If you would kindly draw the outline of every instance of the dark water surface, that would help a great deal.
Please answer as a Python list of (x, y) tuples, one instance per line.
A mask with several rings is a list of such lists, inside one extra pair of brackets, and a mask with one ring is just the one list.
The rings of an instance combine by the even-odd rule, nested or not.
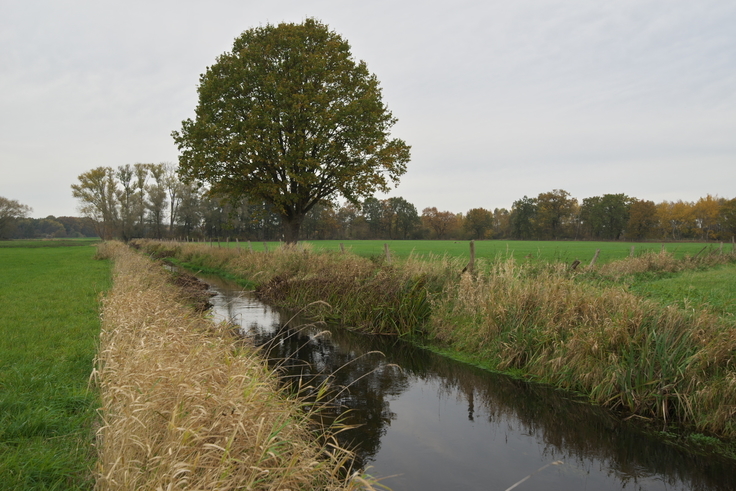
[(300, 321), (265, 305), (234, 284), (209, 277), (203, 277), (215, 290), (213, 316), (239, 324), (244, 334), (269, 347), (271, 358), (281, 364), (291, 376), (303, 375), (308, 380), (330, 377), (335, 387), (348, 387), (339, 394), (333, 416), (342, 415), (348, 423), (361, 424), (360, 428), (341, 434), (341, 444), (352, 444), (358, 454), (357, 465), (367, 467), (370, 474), (387, 478), (381, 482), (396, 491), (417, 490), (572, 490), (736, 490), (736, 467), (732, 460), (699, 456), (647, 436), (629, 424), (622, 423), (604, 410), (577, 402), (557, 391), (487, 372), (437, 355), (396, 340), (355, 334), (336, 326), (303, 326)]

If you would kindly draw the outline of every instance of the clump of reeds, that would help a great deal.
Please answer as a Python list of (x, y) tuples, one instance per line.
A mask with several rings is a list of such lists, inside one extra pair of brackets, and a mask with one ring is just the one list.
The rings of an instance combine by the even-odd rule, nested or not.
[(339, 448), (328, 435), (316, 436), (310, 415), (298, 398), (289, 395), (278, 388), (275, 375), (252, 347), (232, 337), (226, 326), (218, 326), (177, 301), (178, 291), (150, 261), (119, 244), (107, 243), (99, 254), (114, 257), (114, 286), (103, 302), (103, 324), (95, 378), (100, 387), (102, 425), (98, 432), (97, 489), (210, 489), (214, 490), (247, 489), (336, 489), (363, 488), (370, 485), (361, 479), (344, 477), (344, 467), (350, 458), (349, 452)]
[(676, 421), (727, 436), (735, 436), (736, 378), (736, 335), (734, 328), (708, 312), (691, 312), (659, 305), (626, 292), (623, 288), (598, 288), (575, 280), (562, 264), (535, 268), (508, 260), (496, 263), (489, 273), (475, 276), (465, 275), (459, 282), (448, 285), (443, 295), (435, 298), (430, 329), (438, 341), (500, 370), (516, 370), (539, 380), (587, 394), (595, 402), (633, 414), (666, 422)]

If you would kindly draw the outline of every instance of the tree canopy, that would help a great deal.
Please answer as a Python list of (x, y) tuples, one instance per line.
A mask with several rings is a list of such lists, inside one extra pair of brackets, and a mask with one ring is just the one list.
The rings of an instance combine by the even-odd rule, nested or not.
[(0, 196), (0, 239), (6, 234), (6, 229), (12, 221), (18, 218), (26, 217), (32, 210), (29, 206), (22, 204), (16, 200), (13, 200), (6, 198)]
[(287, 242), (296, 242), (304, 215), (318, 204), (342, 196), (353, 202), (379, 191), (386, 192), (405, 172), (411, 149), (403, 140), (390, 138), (390, 130), (397, 121), (383, 102), (377, 77), (369, 72), (364, 62), (354, 61), (347, 41), (319, 21), (308, 18), (303, 24), (284, 23), (249, 29), (235, 40), (232, 51), (222, 55), (200, 78), (195, 120), (183, 120), (181, 131), (171, 133), (180, 151), (179, 172), (186, 179), (208, 183), (214, 193), (236, 199), (244, 197), (268, 202), (280, 216), (285, 226), (284, 235)]

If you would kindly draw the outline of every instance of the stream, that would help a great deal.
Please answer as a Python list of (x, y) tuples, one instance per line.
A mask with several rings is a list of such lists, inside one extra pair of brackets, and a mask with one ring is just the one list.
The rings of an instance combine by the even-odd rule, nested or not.
[(267, 349), (270, 363), (281, 366), (286, 380), (302, 379), (313, 384), (328, 379), (338, 394), (326, 414), (360, 427), (338, 434), (339, 442), (357, 451), (355, 466), (364, 469), (394, 491), (473, 490), (523, 491), (528, 490), (736, 490), (736, 465), (725, 457), (701, 456), (648, 435), (601, 408), (585, 404), (555, 390), (489, 372), (435, 354), (396, 339), (356, 334), (338, 326), (314, 325), (266, 305), (235, 284), (210, 276), (200, 276), (214, 291), (212, 315), (218, 320), (226, 320), (238, 325), (242, 333)]

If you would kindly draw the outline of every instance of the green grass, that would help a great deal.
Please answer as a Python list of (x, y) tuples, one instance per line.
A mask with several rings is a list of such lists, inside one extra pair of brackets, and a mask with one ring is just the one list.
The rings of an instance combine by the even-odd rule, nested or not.
[(94, 483), (90, 472), (96, 458), (92, 446), (94, 435), (93, 427), (98, 401), (94, 391), (88, 391), (88, 382), (93, 365), (99, 331), (98, 301), (100, 292), (108, 288), (110, 280), (110, 268), (107, 261), (94, 261), (95, 248), (91, 247), (0, 247), (0, 489), (92, 489)]
[[(631, 247), (635, 245), (635, 252), (639, 253), (646, 250), (659, 251), (663, 245), (659, 243), (596, 242), (586, 241), (492, 241), (475, 241), (476, 257), (489, 259), (504, 258), (512, 256), (518, 259), (531, 258), (552, 261), (572, 262), (577, 258), (585, 264), (592, 259), (597, 248), (601, 251), (597, 262), (603, 263), (629, 256)], [(365, 241), (308, 241), (315, 249), (338, 250), (342, 242), (345, 248), (361, 256), (380, 255), (384, 253), (384, 243), (388, 244), (392, 254), (398, 257), (406, 257), (413, 253), (419, 255), (444, 255), (469, 257), (469, 241), (405, 240), (388, 241), (372, 240)], [(674, 253), (677, 258), (688, 254), (694, 255), (707, 244), (693, 243), (673, 243), (665, 245), (666, 250)], [(731, 246), (724, 246), (729, 250)]]
[(39, 248), (58, 247), (81, 246), (87, 246), (101, 241), (99, 238), (81, 238), (79, 239), (31, 239), (9, 240), (0, 241), (0, 248)]
[[(586, 265), (592, 259), (597, 248), (601, 250), (598, 260), (599, 264), (628, 257), (633, 245), (637, 254), (646, 251), (660, 252), (662, 244), (658, 242), (637, 243), (625, 242), (561, 241), (509, 241), (489, 240), (491, 241), (475, 241), (476, 257), (489, 259), (504, 258), (512, 256), (519, 260), (524, 258), (551, 261), (573, 262), (576, 258)], [(340, 251), (340, 243), (344, 245), (345, 249), (364, 257), (384, 255), (384, 244), (388, 244), (393, 257), (406, 258), (412, 253), (416, 255), (447, 255), (453, 257), (469, 257), (469, 241), (437, 240), (325, 240), (323, 241), (302, 241), (308, 244), (315, 250)], [(717, 248), (718, 244), (710, 244), (687, 242), (685, 243), (665, 243), (665, 249), (680, 258), (686, 255), (695, 255), (705, 247), (712, 250)], [(220, 247), (237, 247), (248, 248), (248, 243), (220, 242)], [(264, 251), (263, 242), (251, 242), (254, 251)], [(268, 242), (268, 249), (272, 250), (279, 246), (279, 242)], [(730, 252), (733, 246), (725, 243), (724, 252)], [(213, 248), (217, 248), (219, 243), (213, 242)]]
[(657, 278), (639, 277), (632, 285), (630, 290), (638, 295), (653, 299), (666, 304), (671, 304), (688, 309), (709, 309), (720, 315), (736, 316), (736, 264), (727, 264), (700, 271), (687, 271), (669, 275), (669, 277)]

